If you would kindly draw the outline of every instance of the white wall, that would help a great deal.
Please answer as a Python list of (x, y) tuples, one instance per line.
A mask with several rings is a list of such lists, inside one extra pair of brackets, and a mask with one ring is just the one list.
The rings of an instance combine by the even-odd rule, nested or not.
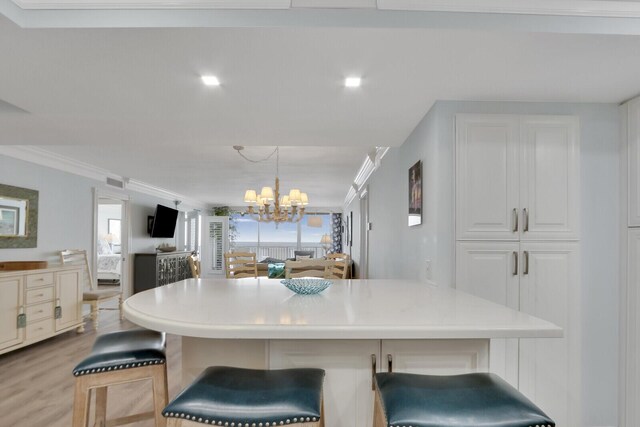
[[(621, 157), (620, 113), (617, 105), (607, 104), (521, 103), (499, 102), (446, 102), (436, 103), (401, 147), (391, 149), (369, 181), (370, 212), (373, 229), (370, 233), (370, 278), (406, 277), (423, 279), (427, 277), (426, 260), (432, 260), (432, 278), (441, 285), (454, 286), (454, 116), (458, 113), (533, 114), (563, 114), (578, 115), (581, 125), (581, 194), (582, 300), (574, 303), (582, 304), (583, 356), (583, 419), (586, 426), (615, 426), (618, 422), (619, 282), (620, 230), (620, 191), (619, 172)], [(407, 227), (407, 207), (408, 168), (418, 160), (423, 160), (423, 225)], [(354, 203), (346, 211), (353, 209)]]
[[(87, 248), (89, 255), (93, 239), (93, 187), (101, 188), (113, 193), (118, 192), (97, 181), (35, 164), (0, 155), (0, 183), (39, 190), (38, 240), (36, 248), (12, 249), (0, 249), (0, 261), (17, 260), (46, 260), (53, 264), (59, 262), (59, 251), (66, 248)], [(157, 204), (173, 207), (173, 201), (161, 199), (150, 195), (128, 191), (124, 191), (131, 199), (130, 206), (131, 240), (130, 253), (143, 252), (153, 252), (159, 244), (166, 241), (173, 243), (175, 239), (151, 239), (147, 233), (147, 216), (153, 215)], [(190, 207), (181, 205), (185, 210)]]

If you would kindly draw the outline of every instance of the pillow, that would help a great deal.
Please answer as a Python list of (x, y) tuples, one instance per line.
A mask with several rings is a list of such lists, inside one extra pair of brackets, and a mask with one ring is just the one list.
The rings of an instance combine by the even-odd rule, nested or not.
[(99, 239), (98, 242), (98, 254), (101, 255), (112, 254), (112, 252), (111, 247), (107, 241), (103, 239)]
[(284, 263), (284, 260), (274, 258), (270, 257), (267, 257), (261, 261), (259, 261), (259, 263), (274, 264), (280, 263)]
[[(315, 252), (313, 251), (307, 251), (299, 250), (295, 250), (294, 253), (294, 257), (297, 259), (298, 256), (305, 256), (308, 258), (312, 258), (315, 254)], [(307, 258), (303, 258), (301, 259), (305, 259)]]
[(311, 259), (311, 256), (309, 255), (296, 255), (296, 259), (294, 260), (298, 261), (302, 260)]
[(285, 278), (285, 263), (271, 263), (269, 264), (268, 265), (268, 278)]

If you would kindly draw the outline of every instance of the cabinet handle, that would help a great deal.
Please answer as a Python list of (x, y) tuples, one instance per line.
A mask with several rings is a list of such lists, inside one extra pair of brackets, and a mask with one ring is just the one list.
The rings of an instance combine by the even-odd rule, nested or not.
[(518, 227), (519, 227), (518, 223), (518, 219), (519, 217), (517, 208), (514, 208), (513, 211), (513, 228), (512, 230), (514, 233), (518, 231)]
[(524, 224), (523, 228), (523, 232), (528, 232), (529, 230), (529, 213), (526, 207), (525, 209), (524, 207), (523, 212)]
[(38, 294), (37, 293), (36, 297), (42, 297), (45, 295), (42, 293)]
[(375, 390), (375, 384), (376, 364), (377, 360), (375, 354), (371, 354), (372, 374), (372, 390), (376, 391)]
[(517, 251), (513, 251), (513, 273), (511, 273), (515, 276), (519, 275), (518, 274), (518, 253)]
[(393, 372), (393, 359), (391, 354), (387, 354), (388, 366), (388, 372), (391, 373)]
[(523, 275), (528, 275), (529, 273), (529, 252), (527, 251), (523, 251), (524, 261)]

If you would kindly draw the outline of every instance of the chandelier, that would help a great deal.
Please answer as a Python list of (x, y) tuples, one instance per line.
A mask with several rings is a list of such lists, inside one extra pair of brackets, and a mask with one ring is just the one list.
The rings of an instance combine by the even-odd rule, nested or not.
[(276, 156), (276, 168), (275, 187), (266, 186), (262, 188), (259, 194), (254, 190), (250, 189), (245, 191), (244, 202), (249, 204), (246, 213), (255, 220), (261, 222), (298, 222), (303, 218), (305, 211), (305, 206), (308, 205), (308, 197), (306, 193), (302, 192), (298, 189), (291, 189), (288, 194), (280, 196), (279, 177), (279, 146), (270, 155), (263, 159), (259, 160), (253, 160), (246, 157), (240, 152), (245, 148), (242, 146), (234, 146), (233, 148), (244, 158), (249, 161), (255, 163), (265, 161), (272, 157), (275, 152)]

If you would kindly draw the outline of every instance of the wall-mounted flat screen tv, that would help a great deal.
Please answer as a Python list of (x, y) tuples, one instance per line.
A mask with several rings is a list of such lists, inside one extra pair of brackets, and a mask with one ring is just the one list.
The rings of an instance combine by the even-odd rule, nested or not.
[(164, 238), (170, 238), (174, 237), (174, 234), (179, 211), (178, 210), (161, 205), (157, 205), (151, 229), (151, 237)]

